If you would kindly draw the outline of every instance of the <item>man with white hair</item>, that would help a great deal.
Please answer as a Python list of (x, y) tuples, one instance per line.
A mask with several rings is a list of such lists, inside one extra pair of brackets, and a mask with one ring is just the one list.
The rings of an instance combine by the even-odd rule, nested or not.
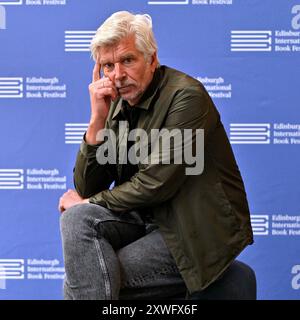
[[(59, 207), (61, 213), (61, 229), (66, 275), (64, 286), (65, 299), (167, 299), (187, 291), (187, 296), (192, 298), (209, 286), (224, 273), (241, 251), (253, 241), (248, 204), (242, 179), (218, 112), (203, 85), (192, 77), (166, 66), (160, 66), (157, 55), (157, 45), (153, 34), (151, 17), (146, 14), (133, 14), (124, 11), (115, 13), (104, 22), (97, 31), (90, 48), (95, 61), (92, 82), (89, 87), (91, 107), (91, 115), (89, 125), (79, 150), (74, 170), (75, 190), (69, 190), (60, 198)], [(132, 164), (129, 158), (130, 140), (127, 133), (135, 129), (142, 130), (149, 135), (153, 130), (178, 131), (191, 130), (189, 145), (199, 155), (196, 132), (204, 132), (204, 147), (201, 151), (205, 169), (192, 174), (187, 174), (190, 163), (174, 161), (170, 163), (140, 161)], [(113, 153), (116, 162), (102, 163), (103, 158), (110, 152), (109, 148), (103, 149), (107, 142), (104, 129), (114, 134), (116, 147)], [(161, 157), (166, 150), (159, 149), (155, 151)], [(120, 123), (128, 126), (120, 133)], [(173, 154), (176, 148), (172, 146), (167, 151)], [(151, 145), (146, 143), (147, 150)]]

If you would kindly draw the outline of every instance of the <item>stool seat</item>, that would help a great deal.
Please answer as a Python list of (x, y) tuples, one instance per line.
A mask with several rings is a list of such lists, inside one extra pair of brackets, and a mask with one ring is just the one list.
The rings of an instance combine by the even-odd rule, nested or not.
[(196, 292), (191, 295), (187, 294), (187, 298), (193, 300), (256, 300), (257, 296), (257, 292), (256, 277), (255, 273), (251, 267), (245, 263), (235, 260), (228, 268), (220, 278), (213, 283), (208, 287), (202, 291)]

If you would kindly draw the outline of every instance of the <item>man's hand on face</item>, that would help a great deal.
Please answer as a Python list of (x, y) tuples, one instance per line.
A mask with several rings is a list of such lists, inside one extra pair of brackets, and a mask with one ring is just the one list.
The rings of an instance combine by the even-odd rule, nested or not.
[(111, 101), (116, 99), (118, 95), (118, 91), (113, 83), (109, 78), (105, 76), (101, 78), (100, 73), (101, 66), (100, 63), (96, 62), (93, 71), (92, 83), (89, 85), (89, 89), (91, 104), (91, 120), (95, 120), (97, 121), (101, 120), (105, 122), (108, 115), (110, 105)]
[(68, 191), (63, 194), (59, 201), (59, 211), (62, 213), (66, 210), (73, 206), (78, 204), (89, 203), (88, 200), (89, 199), (84, 199), (78, 195), (78, 193), (74, 190), (69, 189)]
[(118, 95), (117, 89), (111, 80), (107, 77), (101, 78), (100, 73), (101, 66), (99, 62), (96, 62), (93, 71), (93, 75), (92, 82), (89, 86), (90, 99), (91, 103), (91, 116), (89, 126), (85, 137), (88, 144), (94, 145), (101, 142), (101, 140), (97, 139), (97, 135), (100, 130), (104, 129), (106, 120), (108, 115), (111, 102), (111, 100), (115, 100)]

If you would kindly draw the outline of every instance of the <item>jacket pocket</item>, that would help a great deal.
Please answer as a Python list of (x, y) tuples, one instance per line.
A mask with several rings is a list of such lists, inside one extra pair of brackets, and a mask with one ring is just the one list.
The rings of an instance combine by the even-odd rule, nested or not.
[(226, 221), (225, 225), (230, 225), (236, 232), (240, 229), (237, 216), (225, 192), (221, 183), (217, 182), (214, 186), (215, 197), (217, 198), (218, 204), (220, 208), (220, 219), (224, 218)]

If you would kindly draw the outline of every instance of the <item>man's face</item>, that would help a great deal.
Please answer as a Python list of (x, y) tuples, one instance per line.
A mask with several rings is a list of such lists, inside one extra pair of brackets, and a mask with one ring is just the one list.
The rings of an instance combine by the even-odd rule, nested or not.
[(99, 50), (100, 63), (105, 76), (109, 78), (115, 85), (121, 97), (125, 100), (127, 100), (130, 105), (134, 105), (138, 103), (142, 95), (150, 83), (157, 65), (156, 52), (147, 62), (143, 53), (142, 53), (136, 49), (135, 40), (134, 35), (123, 39), (115, 45), (102, 47)]

